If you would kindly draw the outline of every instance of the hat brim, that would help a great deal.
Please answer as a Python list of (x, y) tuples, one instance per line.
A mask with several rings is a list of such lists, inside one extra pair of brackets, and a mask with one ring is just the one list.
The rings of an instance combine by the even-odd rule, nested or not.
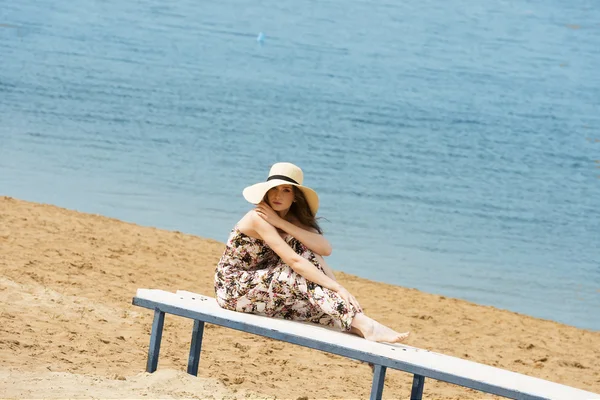
[(311, 188), (279, 179), (273, 179), (268, 181), (259, 183), (246, 187), (243, 191), (244, 198), (249, 202), (253, 204), (257, 204), (261, 202), (266, 194), (270, 189), (280, 185), (290, 185), (295, 186), (302, 191), (305, 197), (312, 214), (316, 216), (319, 206), (319, 199), (317, 193)]

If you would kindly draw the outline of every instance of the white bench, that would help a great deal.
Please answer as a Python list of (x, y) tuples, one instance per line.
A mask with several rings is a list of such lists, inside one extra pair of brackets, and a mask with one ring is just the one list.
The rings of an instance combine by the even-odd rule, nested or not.
[(134, 305), (155, 310), (147, 362), (147, 372), (154, 372), (157, 368), (165, 313), (193, 319), (194, 323), (189, 354), (187, 373), (197, 376), (204, 326), (206, 322), (311, 348), (370, 363), (375, 364), (371, 395), (371, 399), (381, 399), (386, 369), (391, 368), (414, 374), (410, 400), (421, 400), (425, 377), (430, 378), (509, 398), (520, 399), (550, 399), (581, 400), (600, 399), (600, 395), (533, 377), (470, 361), (401, 344), (396, 345), (371, 342), (354, 335), (332, 330), (323, 326), (230, 311), (220, 308), (214, 298), (184, 291), (175, 293), (151, 289), (138, 289), (133, 301)]

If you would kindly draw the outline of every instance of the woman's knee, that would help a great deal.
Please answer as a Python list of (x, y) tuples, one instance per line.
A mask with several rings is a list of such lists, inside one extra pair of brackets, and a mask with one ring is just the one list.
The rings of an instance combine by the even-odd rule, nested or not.
[(314, 258), (315, 254), (314, 252), (313, 252), (306, 246), (301, 242), (292, 236), (291, 238), (288, 242), (288, 243), (293, 250), (298, 254), (307, 259)]
[(315, 253), (302, 243), (298, 240), (292, 237), (288, 242), (288, 243), (293, 250), (299, 255), (311, 262), (316, 267), (324, 273), (325, 271), (321, 264), (321, 261), (319, 261), (320, 256)]

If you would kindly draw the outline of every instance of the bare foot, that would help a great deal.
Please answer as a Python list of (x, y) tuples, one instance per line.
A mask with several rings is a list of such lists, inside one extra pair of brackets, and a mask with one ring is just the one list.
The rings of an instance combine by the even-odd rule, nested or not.
[(409, 332), (400, 333), (395, 331), (394, 330), (383, 325), (376, 321), (371, 319), (370, 328), (363, 332), (365, 339), (372, 341), (378, 342), (397, 343), (403, 342), (409, 336)]

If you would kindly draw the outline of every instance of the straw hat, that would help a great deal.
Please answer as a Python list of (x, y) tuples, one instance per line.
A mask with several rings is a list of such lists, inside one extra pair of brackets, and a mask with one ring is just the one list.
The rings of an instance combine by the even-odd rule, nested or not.
[(303, 181), (303, 172), (299, 167), (293, 164), (284, 162), (274, 164), (271, 168), (267, 180), (247, 187), (243, 191), (243, 195), (246, 200), (253, 204), (257, 204), (261, 202), (268, 190), (277, 186), (286, 184), (295, 186), (302, 191), (307, 201), (309, 207), (313, 215), (316, 215), (319, 205), (319, 201), (317, 193), (312, 189), (302, 185)]

